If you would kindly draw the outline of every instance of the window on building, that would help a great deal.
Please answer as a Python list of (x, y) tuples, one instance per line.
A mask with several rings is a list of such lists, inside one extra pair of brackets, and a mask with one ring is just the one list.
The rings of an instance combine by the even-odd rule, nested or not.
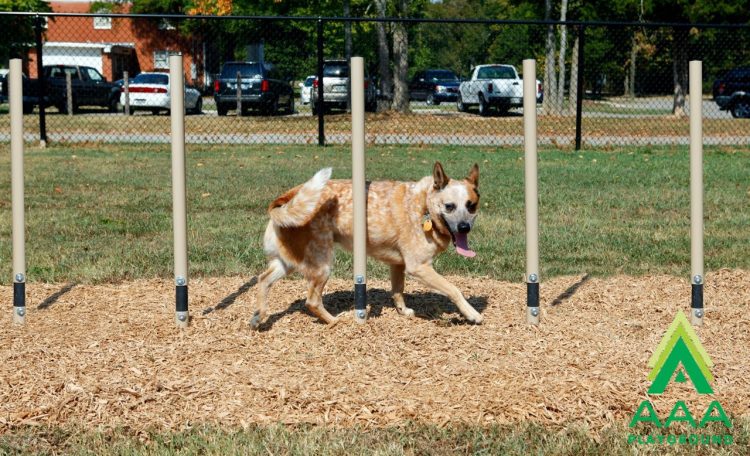
[[(94, 29), (112, 29), (112, 17), (105, 17), (97, 16), (93, 18), (93, 25)], [(111, 12), (105, 9), (101, 9), (96, 12), (101, 13), (108, 13)]]
[(159, 50), (154, 52), (154, 66), (153, 64), (154, 69), (169, 69), (169, 59), (170, 51), (166, 50)]

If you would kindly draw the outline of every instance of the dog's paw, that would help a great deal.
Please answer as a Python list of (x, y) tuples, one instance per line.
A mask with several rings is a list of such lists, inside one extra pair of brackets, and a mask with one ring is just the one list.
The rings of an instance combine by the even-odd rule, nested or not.
[(398, 309), (397, 309), (400, 315), (410, 318), (414, 317), (415, 313), (415, 311), (411, 308), (406, 307)]
[(477, 313), (475, 314), (477, 315), (470, 317), (472, 318), (467, 318), (467, 320), (474, 324), (478, 324), (477, 325), (482, 323), (484, 318), (483, 317), (481, 314)]
[(260, 311), (256, 311), (251, 319), (249, 324), (250, 324), (251, 329), (256, 330), (257, 330), (260, 325), (261, 321)]
[(329, 329), (333, 328), (339, 324), (341, 322), (342, 322), (341, 314), (337, 315), (339, 316), (334, 317), (331, 321), (327, 323), (327, 328)]

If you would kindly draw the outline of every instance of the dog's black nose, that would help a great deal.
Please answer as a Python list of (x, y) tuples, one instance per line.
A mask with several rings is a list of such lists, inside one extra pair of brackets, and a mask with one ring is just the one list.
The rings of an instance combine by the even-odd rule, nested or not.
[(461, 233), (467, 233), (471, 230), (471, 226), (469, 223), (465, 222), (460, 222), (457, 227), (458, 231)]

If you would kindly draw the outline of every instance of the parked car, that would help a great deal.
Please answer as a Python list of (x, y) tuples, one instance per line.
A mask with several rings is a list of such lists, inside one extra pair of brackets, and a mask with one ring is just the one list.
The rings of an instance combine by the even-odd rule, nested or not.
[(9, 69), (0, 69), (0, 103), (6, 103), (8, 98), (7, 89), (7, 85), (5, 81), (9, 73)]
[(430, 69), (422, 71), (418, 71), (409, 83), (409, 92), (410, 100), (424, 101), (429, 105), (438, 105), (442, 102), (455, 102), (458, 97), (458, 89), (460, 84), (460, 80), (453, 71), (440, 69)]
[[(128, 94), (130, 109), (130, 114), (132, 114), (137, 110), (145, 110), (150, 111), (155, 115), (162, 111), (170, 112), (171, 106), (171, 100), (170, 96), (172, 88), (169, 73), (164, 73), (145, 72), (137, 75), (128, 85)], [(192, 86), (185, 85), (184, 102), (186, 111), (195, 114), (200, 114), (202, 110), (202, 100), (200, 92)], [(123, 90), (119, 100), (124, 109), (126, 99), (124, 89)]]
[(491, 109), (495, 108), (502, 112), (506, 112), (513, 107), (519, 107), (523, 105), (523, 83), (515, 68), (511, 65), (489, 64), (491, 65), (480, 65), (474, 68), (470, 79), (461, 83), (459, 89), (459, 95), (457, 101), (457, 109), (463, 112), (467, 111), (469, 106), (478, 105), (480, 115), (485, 116), (489, 114)]
[[(321, 107), (327, 110), (332, 108), (347, 109), (350, 97), (350, 75), (349, 60), (326, 60), (323, 64), (323, 103), (320, 103), (318, 96), (318, 89), (320, 81), (316, 78), (313, 83), (312, 94), (312, 114), (316, 116)], [(365, 110), (369, 112), (374, 112), (377, 107), (377, 94), (376, 87), (372, 80), (365, 74)]]
[[(34, 107), (43, 103), (45, 107), (54, 106), (62, 113), (67, 113), (67, 83), (66, 74), (71, 74), (71, 87), (73, 98), (72, 102), (74, 111), (81, 106), (98, 106), (105, 107), (111, 112), (116, 112), (119, 92), (115, 85), (106, 81), (99, 71), (92, 67), (73, 65), (50, 65), (42, 67), (46, 83), (45, 95), (40, 102), (39, 80), (23, 77), (23, 113), (32, 113)], [(7, 78), (3, 82), (3, 92), (7, 94)]]
[[(112, 83), (107, 81), (97, 69), (87, 66), (58, 64), (43, 66), (43, 72), (46, 82), (46, 95), (44, 99), (45, 106), (54, 106), (62, 113), (67, 113), (68, 106), (67, 97), (67, 74), (71, 75), (72, 106), (75, 113), (80, 106), (94, 106), (105, 107), (111, 112), (116, 112), (118, 107), (119, 89)], [(39, 81), (35, 79), (28, 79), (24, 85), (24, 99), (29, 98), (31, 106), (25, 106), (24, 110), (29, 112), (33, 109), (33, 105), (39, 105)]]
[(542, 103), (544, 94), (543, 89), (543, 85), (541, 81), (537, 79), (536, 82), (536, 99), (537, 103)]
[(316, 77), (315, 75), (311, 75), (306, 78), (305, 81), (299, 84), (300, 89), (301, 101), (302, 104), (309, 104), (311, 101), (313, 84)]
[(750, 118), (750, 66), (732, 69), (714, 82), (712, 91), (714, 100), (721, 110), (729, 110), (734, 118)]
[(216, 103), (218, 115), (225, 116), (229, 110), (237, 110), (237, 93), (238, 73), (240, 78), (241, 103), (243, 112), (250, 109), (259, 110), (262, 114), (275, 115), (283, 105), (288, 114), (294, 113), (294, 92), (289, 81), (280, 77), (275, 69), (270, 65), (257, 62), (227, 62), (223, 66), (218, 78), (214, 80), (214, 98)]

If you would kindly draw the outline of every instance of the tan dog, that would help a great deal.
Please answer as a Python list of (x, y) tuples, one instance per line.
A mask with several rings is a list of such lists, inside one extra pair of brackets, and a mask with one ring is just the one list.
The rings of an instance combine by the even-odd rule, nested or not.
[[(478, 181), (480, 168), (475, 163), (466, 179), (458, 180), (450, 179), (445, 173), (441, 164), (436, 161), (432, 175), (415, 182), (382, 181), (369, 183), (367, 189), (367, 254), (390, 265), (393, 300), (400, 314), (411, 317), (415, 312), (405, 305), (403, 294), (405, 272), (417, 278), (425, 285), (450, 298), (467, 320), (480, 324), (483, 318), (466, 300), (459, 290), (432, 268), (433, 258), (453, 243), (458, 253), (471, 258), (476, 254), (469, 249), (467, 236), (473, 225), (479, 205)], [(335, 241), (350, 251), (352, 247), (352, 185), (350, 180), (330, 180), (331, 167), (320, 171), (309, 181), (290, 190), (272, 202), (269, 208), (270, 220), (264, 235), (264, 249), (269, 261), (268, 269), (259, 277), (256, 311), (250, 323), (256, 329), (266, 318), (268, 310), (267, 294), (272, 283), (297, 270), (308, 280), (307, 307), (312, 313), (328, 324), (336, 320), (323, 306), (322, 293), (330, 274)]]

